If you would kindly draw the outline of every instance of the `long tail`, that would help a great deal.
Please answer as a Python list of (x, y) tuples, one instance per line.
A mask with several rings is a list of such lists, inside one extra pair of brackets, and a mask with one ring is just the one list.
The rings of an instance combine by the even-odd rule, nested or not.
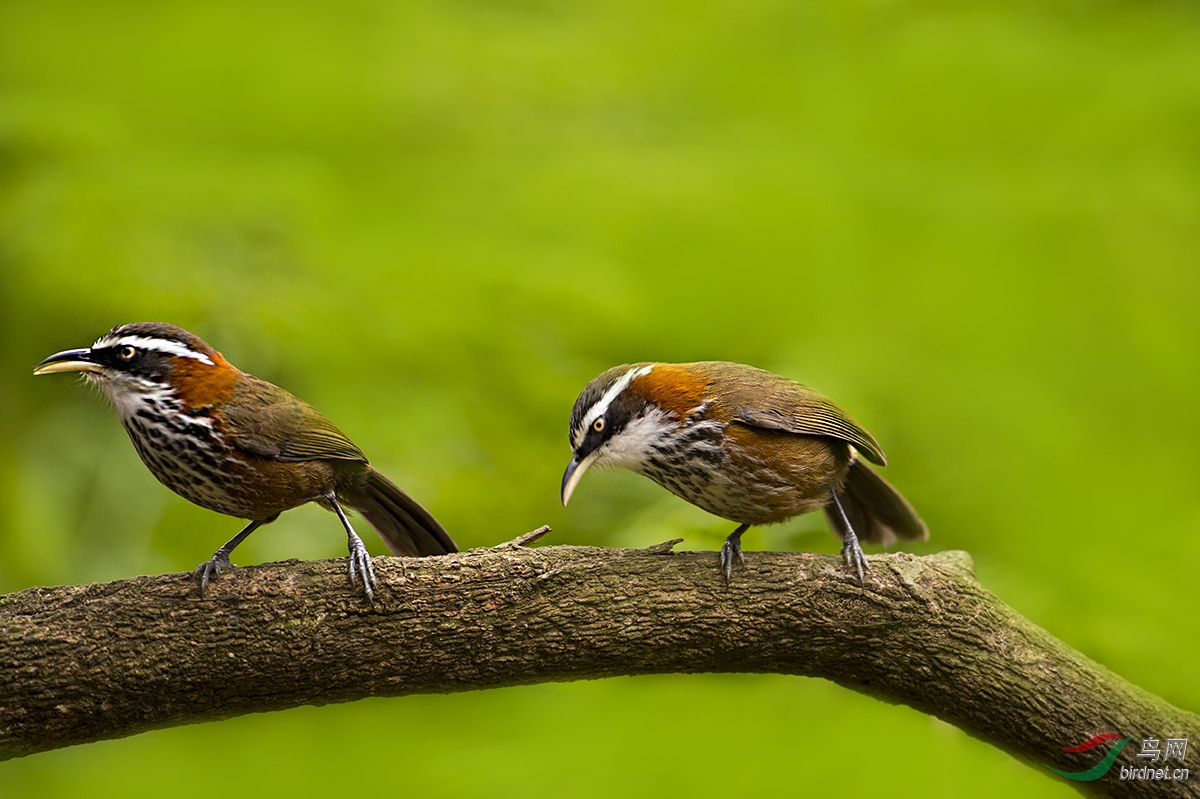
[[(852, 528), (861, 540), (886, 545), (893, 543), (898, 538), (904, 540), (925, 540), (928, 536), (928, 530), (924, 522), (904, 497), (872, 469), (855, 453), (852, 459), (845, 484), (837, 493)], [(835, 518), (836, 508), (826, 507), (826, 514), (833, 530), (841, 528), (840, 520)]]
[(456, 544), (433, 516), (380, 472), (371, 466), (363, 493), (346, 498), (346, 503), (360, 513), (375, 529), (393, 554), (404, 556), (421, 556), (440, 555), (458, 551)]

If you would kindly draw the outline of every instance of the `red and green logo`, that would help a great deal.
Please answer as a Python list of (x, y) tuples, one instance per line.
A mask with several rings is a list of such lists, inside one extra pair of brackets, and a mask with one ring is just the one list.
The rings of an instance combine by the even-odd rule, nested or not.
[(1047, 768), (1065, 778), (1077, 781), (1091, 781), (1096, 780), (1105, 775), (1112, 767), (1121, 750), (1133, 739), (1110, 732), (1099, 734), (1076, 746), (1068, 747), (1063, 747), (1063, 751), (1075, 753), (1089, 751), (1096, 748), (1109, 741), (1119, 739), (1117, 744), (1112, 747), (1101, 761), (1091, 768), (1078, 772), (1067, 772), (1048, 766)]

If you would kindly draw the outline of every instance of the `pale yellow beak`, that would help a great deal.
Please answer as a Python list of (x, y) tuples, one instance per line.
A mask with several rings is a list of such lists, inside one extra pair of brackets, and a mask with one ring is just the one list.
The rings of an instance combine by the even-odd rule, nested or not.
[(77, 349), (60, 352), (45, 359), (34, 368), (34, 375), (41, 375), (62, 372), (102, 372), (102, 367), (93, 360), (91, 349)]
[(561, 492), (562, 505), (566, 506), (576, 486), (599, 455), (599, 449), (587, 454), (582, 460), (577, 456), (573, 457), (566, 470), (563, 477)]

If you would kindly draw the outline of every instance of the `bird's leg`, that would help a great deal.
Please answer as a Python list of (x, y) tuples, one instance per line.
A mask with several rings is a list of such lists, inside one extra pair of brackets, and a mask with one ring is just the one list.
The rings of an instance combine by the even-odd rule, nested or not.
[(196, 568), (195, 573), (200, 585), (200, 593), (201, 599), (211, 578), (215, 578), (221, 571), (232, 567), (230, 556), (233, 550), (256, 529), (261, 526), (275, 520), (279, 514), (275, 514), (268, 519), (251, 521), (236, 535), (217, 550), (210, 560), (203, 562)]
[(376, 580), (371, 558), (365, 546), (352, 527), (346, 515), (340, 505), (334, 492), (330, 491), (324, 496), (341, 520), (347, 532), (349, 555), (349, 573), (352, 585), (356, 585), (360, 576), (368, 600), (373, 603)]
[(727, 585), (731, 581), (732, 567), (734, 556), (744, 567), (745, 561), (740, 544), (740, 538), (749, 528), (750, 524), (741, 524), (727, 537), (720, 551), (720, 565), (724, 572)]
[(861, 548), (857, 537), (842, 506), (836, 491), (831, 491), (832, 503), (837, 512), (831, 517), (840, 528), (839, 532), (843, 540), (842, 554), (846, 565), (851, 568), (856, 570), (860, 585), (864, 584), (864, 570), (869, 570), (869, 565)]

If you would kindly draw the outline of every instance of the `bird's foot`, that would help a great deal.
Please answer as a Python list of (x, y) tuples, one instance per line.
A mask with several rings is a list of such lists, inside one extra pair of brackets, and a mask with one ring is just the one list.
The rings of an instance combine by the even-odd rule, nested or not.
[(362, 582), (364, 591), (369, 601), (373, 603), (374, 599), (374, 590), (377, 584), (371, 558), (365, 546), (359, 537), (351, 531), (348, 542), (349, 548), (349, 574), (352, 585), (357, 586), (360, 578)]
[(857, 573), (860, 588), (864, 586), (864, 572), (869, 570), (869, 565), (861, 548), (856, 534), (846, 514), (839, 497), (836, 491), (831, 491), (830, 496), (831, 508), (835, 510), (829, 517), (835, 531), (843, 539), (842, 555), (846, 566)]
[(870, 569), (869, 565), (856, 537), (852, 535), (846, 537), (842, 550), (843, 558), (847, 567), (857, 572), (860, 587), (864, 585), (864, 572)]
[(211, 559), (200, 564), (196, 569), (194, 573), (199, 583), (201, 599), (210, 581), (223, 571), (233, 567), (228, 554), (222, 550), (218, 550)]
[(731, 582), (732, 572), (734, 557), (744, 566), (745, 560), (740, 544), (740, 538), (730, 535), (723, 544), (719, 554), (721, 568), (724, 573), (726, 584)]

